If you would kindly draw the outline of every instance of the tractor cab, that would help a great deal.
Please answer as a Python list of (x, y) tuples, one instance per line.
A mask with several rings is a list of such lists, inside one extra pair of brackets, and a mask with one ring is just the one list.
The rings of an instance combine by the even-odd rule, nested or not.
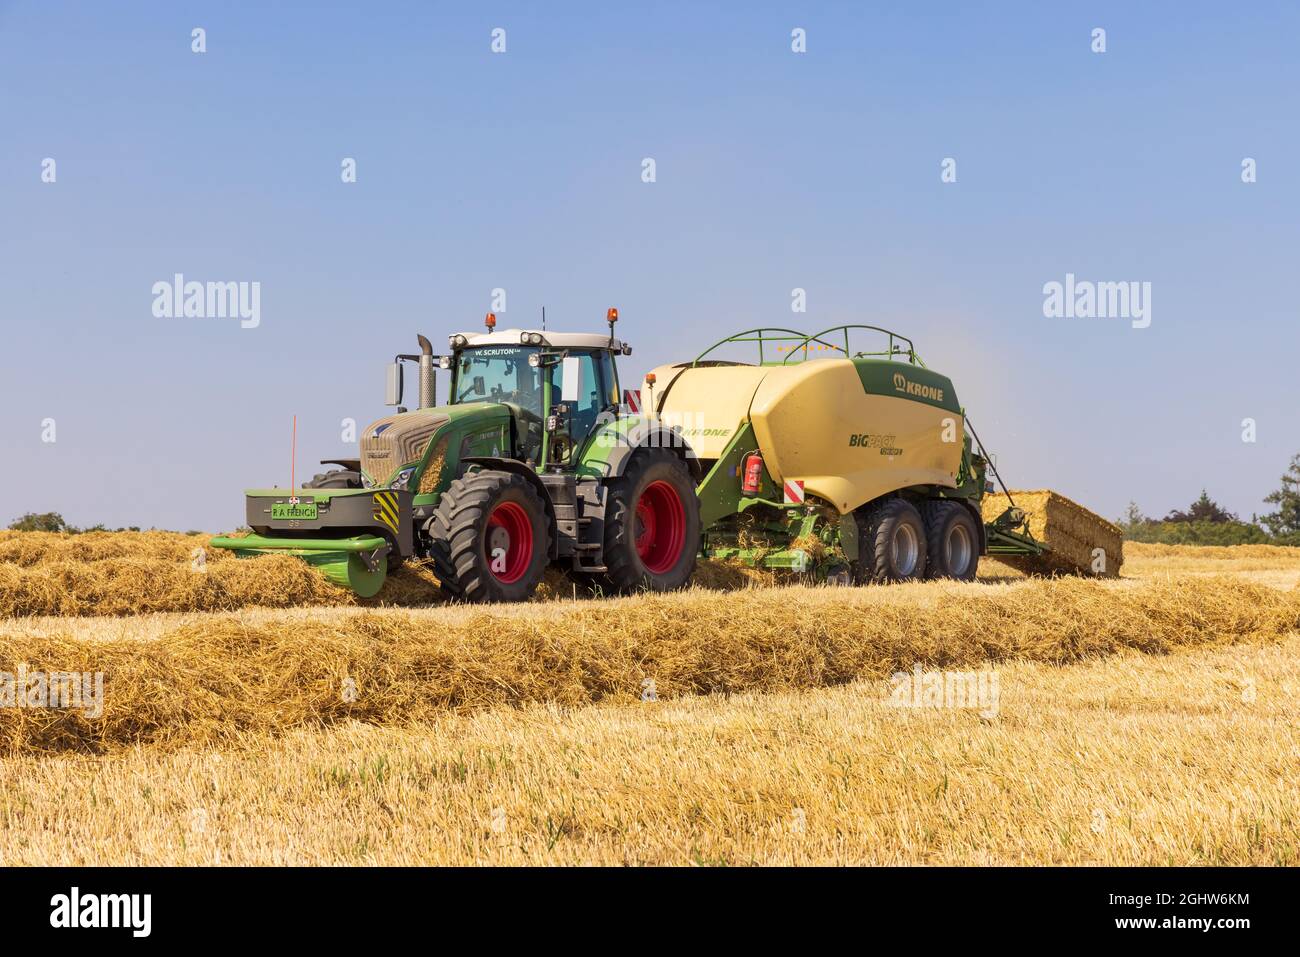
[(618, 409), (620, 394), (614, 355), (630, 354), (630, 348), (610, 335), (547, 332), (543, 330), (495, 329), (495, 318), (489, 314), (488, 332), (481, 334), (455, 334), (450, 337), (451, 404), (494, 403), (508, 407), (512, 418), (516, 458), (529, 463), (562, 467), (572, 464), (574, 454), (589, 438), (605, 413)]

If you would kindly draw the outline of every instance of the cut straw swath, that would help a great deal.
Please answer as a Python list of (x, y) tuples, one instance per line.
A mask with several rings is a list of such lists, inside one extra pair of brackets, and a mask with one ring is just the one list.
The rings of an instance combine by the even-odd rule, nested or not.
[[(602, 701), (639, 702), (644, 680), (653, 679), (660, 700), (687, 695), (808, 689), (888, 676), (916, 665), (944, 669), (1018, 659), (1064, 664), (1129, 649), (1158, 654), (1200, 644), (1279, 639), (1300, 626), (1300, 591), (1265, 588), (1226, 578), (1165, 579), (1123, 586), (1078, 577), (1028, 581), (976, 595), (938, 583), (916, 587), (907, 601), (893, 599), (902, 590), (810, 588), (751, 589), (722, 593), (700, 590), (552, 607), (545, 616), (469, 609), (453, 617), (390, 612), (253, 625), (228, 615), (178, 627), (157, 639), (133, 641), (78, 639), (60, 631), (0, 635), (0, 669), (104, 672), (104, 713), (95, 721), (75, 712), (0, 707), (0, 751), (12, 753), (70, 751), (99, 752), (138, 745), (165, 747), (233, 741), (246, 732), (278, 732), (353, 720), (380, 725), (419, 723), (443, 714), (541, 702), (574, 707)], [(349, 677), (356, 685), (351, 701), (341, 691)]]

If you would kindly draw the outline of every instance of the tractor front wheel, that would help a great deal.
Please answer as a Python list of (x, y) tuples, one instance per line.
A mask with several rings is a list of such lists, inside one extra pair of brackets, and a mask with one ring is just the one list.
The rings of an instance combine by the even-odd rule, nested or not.
[(604, 561), (607, 569), (603, 580), (613, 591), (626, 592), (638, 590), (667, 591), (685, 586), (693, 573), (700, 545), (699, 501), (688, 468), (676, 454), (664, 449), (643, 449), (636, 453), (623, 476), (609, 483), (605, 522)]
[(452, 482), (426, 526), (435, 573), (448, 596), (472, 602), (511, 602), (529, 599), (541, 577), (550, 555), (549, 521), (541, 498), (526, 477), (508, 472), (489, 470), (472, 473)]

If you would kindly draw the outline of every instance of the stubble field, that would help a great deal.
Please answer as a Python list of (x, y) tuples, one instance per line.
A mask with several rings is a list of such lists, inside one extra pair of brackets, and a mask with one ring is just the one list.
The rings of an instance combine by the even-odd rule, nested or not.
[(844, 863), (1296, 863), (1299, 835), (1300, 550), (1260, 546), (1217, 548), (1127, 545), (1119, 580), (1028, 579), (988, 561), (978, 582), (839, 589), (802, 586), (715, 565), (703, 568), (700, 587), (671, 596), (579, 597), (562, 576), (549, 577), (539, 600), (526, 606), (467, 608), (432, 603), (428, 572), (406, 570), (378, 602), (357, 603), (293, 560), (241, 561), (202, 549), (204, 538), (161, 533), (66, 536), (0, 532), (0, 672), (103, 672), (102, 711), (0, 706), (0, 746), (7, 786), (0, 795), (0, 858), (5, 864), (510, 863), (711, 864)]

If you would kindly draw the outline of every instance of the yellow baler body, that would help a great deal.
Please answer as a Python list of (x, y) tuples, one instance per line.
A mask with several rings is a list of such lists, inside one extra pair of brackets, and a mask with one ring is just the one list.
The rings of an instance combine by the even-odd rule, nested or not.
[[(655, 370), (656, 380), (653, 390), (646, 382), (642, 386), (642, 400), (648, 413), (653, 409), (667, 426), (680, 428), (682, 435), (700, 460), (715, 460), (720, 457), (737, 432), (748, 419), (752, 400), (756, 390), (772, 370), (768, 367), (746, 366), (727, 366), (688, 368), (665, 366)], [(661, 409), (660, 396), (667, 400)]]
[(948, 379), (913, 365), (885, 360), (856, 359), (819, 359), (781, 366), (662, 367), (655, 370), (654, 400), (648, 384), (643, 384), (643, 402), (670, 425), (682, 424), (682, 433), (701, 460), (716, 460), (748, 419), (769, 474), (775, 482), (803, 481), (805, 494), (819, 497), (844, 513), (897, 489), (923, 485), (956, 488), (964, 441), (964, 420)]

